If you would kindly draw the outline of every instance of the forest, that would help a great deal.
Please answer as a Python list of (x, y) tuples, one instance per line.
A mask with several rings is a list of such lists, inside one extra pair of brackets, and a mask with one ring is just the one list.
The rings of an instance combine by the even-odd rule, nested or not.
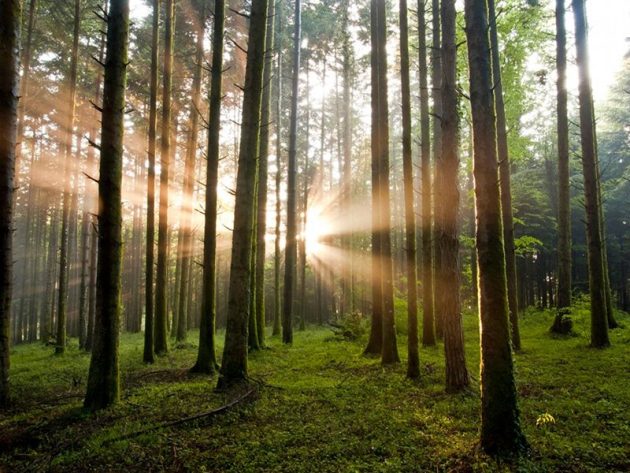
[(630, 4), (622, 0), (47, 0), (0, 0), (0, 472), (175, 471), (221, 472), (630, 472)]

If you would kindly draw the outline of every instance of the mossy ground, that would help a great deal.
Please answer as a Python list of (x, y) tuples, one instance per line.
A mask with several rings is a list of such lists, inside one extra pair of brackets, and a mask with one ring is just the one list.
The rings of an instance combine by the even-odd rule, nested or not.
[[(523, 351), (515, 357), (523, 427), (532, 448), (530, 455), (514, 463), (497, 463), (475, 451), (479, 417), (478, 378), (478, 329), (475, 315), (464, 316), (468, 366), (474, 380), (470, 393), (448, 396), (443, 389), (443, 347), (421, 349), (422, 379), (416, 383), (405, 379), (405, 366), (383, 369), (378, 360), (361, 356), (364, 340), (349, 342), (336, 339), (329, 329), (313, 327), (304, 332), (296, 332), (293, 347), (283, 346), (278, 338), (268, 338), (268, 349), (250, 355), (250, 370), (256, 395), (221, 415), (156, 431), (127, 440), (115, 441), (128, 433), (219, 407), (239, 394), (214, 392), (216, 378), (187, 374), (195, 359), (197, 333), (189, 333), (190, 343), (173, 349), (151, 366), (142, 365), (142, 335), (124, 334), (121, 341), (123, 400), (111, 409), (91, 415), (81, 409), (90, 355), (79, 352), (74, 339), (66, 355), (54, 356), (52, 347), (34, 344), (15, 347), (12, 352), (12, 387), (15, 399), (14, 410), (0, 415), (0, 472), (85, 471), (332, 472), (519, 471), (552, 472), (630, 471), (630, 316), (618, 315), (625, 328), (611, 332), (612, 348), (598, 351), (588, 347), (588, 312), (584, 304), (573, 311), (575, 336), (554, 339), (548, 332), (553, 316), (550, 312), (530, 311), (521, 316)], [(403, 361), (406, 356), (405, 335), (399, 334), (399, 348)]]

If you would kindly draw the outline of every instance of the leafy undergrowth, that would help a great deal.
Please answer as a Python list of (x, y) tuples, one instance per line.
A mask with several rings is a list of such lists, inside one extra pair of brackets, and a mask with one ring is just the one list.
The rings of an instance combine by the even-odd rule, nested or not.
[[(583, 304), (573, 310), (575, 335), (556, 339), (547, 332), (554, 316), (550, 312), (530, 311), (521, 316), (523, 351), (515, 356), (523, 426), (532, 448), (530, 455), (512, 464), (495, 462), (475, 450), (478, 428), (478, 331), (475, 315), (464, 316), (468, 365), (474, 381), (470, 393), (450, 396), (443, 391), (443, 347), (421, 349), (422, 379), (416, 383), (405, 379), (406, 348), (403, 335), (398, 336), (402, 365), (384, 370), (378, 360), (361, 356), (364, 340), (345, 341), (324, 327), (297, 333), (292, 347), (283, 346), (277, 338), (268, 338), (268, 349), (251, 354), (249, 363), (255, 394), (220, 414), (157, 429), (158, 425), (215, 409), (244, 394), (240, 392), (215, 393), (216, 378), (187, 374), (196, 354), (193, 342), (174, 348), (150, 367), (142, 364), (142, 336), (123, 334), (121, 345), (123, 399), (116, 407), (90, 416), (81, 409), (89, 356), (73, 345), (63, 357), (52, 355), (52, 348), (36, 344), (16, 347), (12, 354), (12, 385), (16, 400), (12, 411), (0, 416), (0, 471), (86, 471), (341, 472), (509, 471), (548, 472), (630, 471), (630, 328), (611, 331), (612, 348), (598, 351), (588, 347), (589, 312)], [(620, 321), (629, 328), (630, 317), (619, 315)], [(128, 438), (130, 434), (153, 428), (149, 433)], [(194, 341), (198, 334), (191, 332), (188, 340)]]

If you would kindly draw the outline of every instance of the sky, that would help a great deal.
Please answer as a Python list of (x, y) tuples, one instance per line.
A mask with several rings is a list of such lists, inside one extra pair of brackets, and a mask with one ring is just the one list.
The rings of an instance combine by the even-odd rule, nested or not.
[[(605, 99), (609, 88), (613, 83), (616, 73), (620, 70), (624, 55), (630, 48), (630, 24), (630, 0), (587, 0), (587, 10), (589, 25), (589, 31), (590, 61), (594, 95), (597, 102)], [(130, 0), (132, 18), (142, 18), (150, 13), (150, 8), (146, 5), (145, 0)], [(572, 30), (572, 15), (569, 11), (566, 18), (568, 30)]]

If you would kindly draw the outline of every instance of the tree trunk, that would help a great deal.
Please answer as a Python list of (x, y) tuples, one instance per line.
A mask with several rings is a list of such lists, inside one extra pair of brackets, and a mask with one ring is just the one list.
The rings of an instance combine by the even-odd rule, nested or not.
[[(371, 148), (372, 208), (372, 227), (371, 231), (372, 253), (372, 276), (371, 280), (372, 292), (372, 307), (371, 328), (367, 346), (364, 351), (364, 355), (376, 355), (382, 353), (383, 343), (383, 314), (384, 306), (383, 302), (382, 263), (382, 244), (380, 227), (382, 226), (381, 218), (380, 171), (379, 152), (380, 140), (378, 123), (379, 115), (378, 111), (379, 89), (377, 33), (377, 15), (376, 0), (371, 0), (371, 25), (370, 29), (371, 43), (370, 59), (371, 63), (371, 118), (372, 122), (371, 131)], [(323, 156), (319, 159), (323, 161)]]
[(158, 65), (159, 18), (160, 6), (160, 0), (153, 0), (152, 37), (151, 56), (149, 120), (148, 129), (148, 165), (147, 188), (147, 215), (145, 288), (145, 324), (143, 362), (152, 364), (155, 360), (154, 355), (155, 335), (154, 310), (154, 256), (155, 234), (155, 161), (156, 145), (157, 111)]
[(596, 136), (592, 93), (588, 63), (587, 30), (584, 0), (573, 0), (573, 6), (575, 21), (577, 60), (579, 76), (579, 93), (582, 158), (586, 215), (586, 226), (588, 257), (589, 283), (591, 302), (591, 346), (599, 348), (610, 346), (608, 332), (608, 323), (605, 293), (606, 287), (604, 269), (604, 246), (600, 216), (600, 207), (601, 203), (598, 162), (596, 154)]
[[(432, 116), (433, 136), (433, 145), (434, 175), (435, 185), (432, 190), (435, 197), (433, 201), (433, 217), (434, 225), (431, 237), (434, 243), (440, 233), (438, 214), (442, 213), (440, 207), (442, 190), (439, 186), (441, 179), (442, 166), (441, 162), (442, 156), (441, 120), (442, 112), (442, 60), (440, 14), (440, 0), (432, 0), (432, 40), (431, 73), (433, 108)], [(436, 333), (439, 338), (443, 338), (443, 309), (440, 305), (439, 295), (447, 291), (444, 286), (444, 282), (440, 280), (441, 252), (437, 246), (432, 248), (434, 259), (433, 278), (433, 314)]]
[(508, 151), (507, 128), (502, 85), (498, 35), (494, 0), (488, 0), (488, 12), (490, 20), (490, 34), (491, 42), (493, 81), (495, 89), (495, 99), (496, 117), (500, 188), (502, 208), (502, 215), (506, 264), (506, 271), (508, 290), (508, 296), (509, 316), (511, 324), (511, 335), (512, 345), (515, 351), (519, 351), (521, 347), (518, 314), (517, 284), (516, 275), (516, 265), (511, 188), (510, 163)]
[(119, 400), (119, 359), (118, 348), (119, 342), (122, 250), (122, 204), (121, 200), (126, 76), (129, 29), (129, 0), (110, 0), (110, 10), (108, 14), (107, 45), (103, 99), (99, 188), (99, 217), (96, 315), (93, 347), (84, 406), (91, 410), (106, 408)]
[(375, 232), (377, 236), (377, 251), (375, 256), (381, 260), (378, 266), (380, 277), (382, 313), (382, 335), (381, 360), (383, 364), (390, 364), (400, 362), (397, 349), (393, 299), (393, 275), (391, 245), (391, 229), (389, 175), (389, 127), (387, 85), (386, 22), (385, 0), (372, 0), (371, 5), (372, 55), (372, 106), (373, 110), (372, 131), (372, 154), (376, 175), (373, 183), (376, 205), (378, 209)]
[(272, 81), (273, 54), (275, 39), (275, 0), (272, 0), (269, 5), (265, 60), (263, 81), (264, 87), (262, 101), (260, 137), (259, 170), (258, 196), (257, 207), (258, 214), (257, 221), (257, 233), (256, 238), (257, 242), (256, 279), (256, 286), (255, 290), (256, 298), (255, 308), (256, 312), (258, 343), (262, 348), (265, 344), (265, 328), (266, 324), (265, 309), (265, 272), (266, 250), (265, 236), (267, 232), (268, 163), (269, 149), (269, 132), (271, 111)]
[[(352, 116), (351, 93), (354, 61), (349, 28), (350, 0), (343, 0), (343, 41), (342, 45), (343, 61), (343, 173), (342, 194), (344, 214), (351, 217), (352, 187)], [(342, 313), (354, 313), (353, 300), (353, 271), (352, 233), (343, 236), (343, 247), (349, 256), (349, 268), (344, 269), (342, 300)]]
[(221, 373), (218, 383), (219, 389), (247, 380), (247, 348), (250, 289), (251, 255), (255, 201), (254, 203), (254, 189), (256, 177), (256, 163), (259, 153), (260, 117), (262, 99), (268, 0), (261, 0), (252, 3), (250, 14), (250, 22), (246, 74), (245, 79), (241, 126), (241, 135), (236, 186), (232, 250), (226, 334)]
[(21, 2), (17, 0), (0, 2), (0, 68), (3, 72), (0, 76), (0, 206), (3, 210), (0, 214), (0, 409), (9, 405), (10, 335), (10, 324), (13, 254), (12, 249), (13, 207), (17, 130), (19, 91), (19, 47), (21, 12)]
[(168, 350), (168, 305), (167, 301), (168, 245), (168, 232), (169, 168), (171, 157), (171, 133), (172, 108), (171, 91), (172, 87), (174, 22), (174, 0), (165, 0), (165, 39), (164, 52), (161, 139), (160, 156), (161, 163), (159, 205), (158, 242), (158, 257), (156, 273), (155, 316), (155, 333), (154, 348), (156, 354), (165, 354)]
[(442, 0), (441, 5), (442, 37), (442, 110), (441, 125), (442, 147), (442, 166), (440, 189), (442, 190), (439, 220), (438, 245), (441, 256), (440, 279), (444, 284), (442, 288), (448, 290), (438, 293), (437, 297), (442, 311), (441, 316), (443, 324), (446, 367), (446, 391), (457, 392), (466, 388), (469, 384), (469, 378), (466, 366), (461, 315), (459, 251), (459, 229), (458, 214), (460, 201), (458, 181), (459, 161), (459, 127), (457, 82), (456, 17), (455, 0)]
[(57, 329), (55, 353), (60, 354), (65, 353), (66, 343), (68, 272), (69, 216), (71, 200), (70, 178), (73, 129), (75, 120), (75, 109), (77, 78), (77, 71), (80, 21), (80, 0), (74, 0), (74, 18), (73, 41), (70, 70), (68, 81), (69, 85), (69, 97), (63, 126), (64, 130), (64, 185), (62, 211), (62, 220), (60, 246), (59, 275), (58, 286)]
[(220, 129), (224, 35), (225, 5), (224, 0), (215, 0), (212, 48), (212, 56), (211, 81), (209, 95), (208, 143), (207, 154), (205, 215), (204, 230), (203, 275), (202, 284), (200, 330), (199, 348), (196, 362), (190, 371), (212, 374), (219, 368), (216, 360), (215, 337), (216, 305), (216, 242), (217, 194), (219, 155), (219, 139)]
[[(274, 250), (274, 309), (272, 335), (275, 336), (280, 335), (281, 315), (281, 299), (280, 278), (281, 256), (280, 240), (281, 226), (281, 205), (280, 196), (281, 174), (281, 164), (282, 142), (281, 138), (282, 80), (282, 48), (278, 46), (277, 51), (276, 82), (275, 127), (276, 127), (276, 164), (275, 187), (276, 212), (275, 227)], [(278, 18), (278, 23), (277, 36), (275, 39), (276, 44), (280, 45), (283, 37), (282, 18), (282, 1), (278, 0), (277, 10)]]
[(432, 234), (432, 190), (429, 101), (427, 52), (426, 37), (426, 25), (425, 4), (424, 0), (418, 0), (417, 4), (419, 41), (418, 45), (419, 63), (420, 98), (421, 146), (421, 185), (422, 211), (421, 216), (422, 260), (422, 276), (423, 332), (423, 346), (434, 346), (436, 342), (435, 338), (434, 319), (433, 263)]
[(497, 147), (491, 67), (491, 55), (488, 37), (487, 4), (485, 0), (466, 0), (465, 7), (472, 114), (473, 120), (475, 196), (477, 221), (476, 242), (478, 266), (481, 357), (480, 383), (481, 387), (481, 448), (489, 454), (498, 455), (520, 453), (526, 446), (526, 441), (520, 426), (509, 329), (507, 290), (500, 197), (498, 179)]
[(551, 331), (560, 332), (563, 314), (571, 307), (571, 266), (572, 262), (570, 189), (569, 149), (569, 137), (567, 103), (568, 97), (566, 86), (566, 72), (567, 66), (565, 14), (565, 0), (556, 0), (556, 62), (558, 79), (557, 80), (557, 120), (558, 174), (558, 274), (557, 313)]
[(401, 74), (402, 114), (403, 170), (404, 180), (406, 247), (408, 336), (408, 351), (407, 378), (416, 378), (420, 377), (418, 342), (417, 311), (417, 292), (415, 214), (414, 201), (414, 178), (412, 156), (411, 129), (411, 110), (409, 64), (408, 23), (407, 0), (400, 0), (400, 40)]
[(295, 7), (293, 47), (293, 62), (291, 108), (289, 128), (289, 143), (287, 181), (287, 221), (283, 302), (282, 325), (282, 333), (283, 343), (290, 344), (293, 340), (293, 326), (294, 290), (296, 271), (297, 249), (297, 190), (296, 186), (297, 174), (297, 142), (298, 96), (301, 44), (301, 0), (295, 0)]
[(191, 308), (188, 305), (189, 268), (192, 263), (193, 238), (192, 223), (193, 197), (195, 174), (195, 165), (198, 137), (198, 116), (200, 108), (202, 65), (204, 58), (204, 50), (203, 43), (205, 35), (205, 29), (206, 19), (205, 6), (201, 6), (199, 12), (196, 43), (195, 68), (192, 89), (192, 97), (190, 113), (190, 126), (184, 174), (184, 197), (182, 205), (182, 220), (180, 233), (182, 240), (182, 255), (180, 281), (177, 334), (176, 338), (179, 343), (186, 339), (187, 330), (188, 312)]

